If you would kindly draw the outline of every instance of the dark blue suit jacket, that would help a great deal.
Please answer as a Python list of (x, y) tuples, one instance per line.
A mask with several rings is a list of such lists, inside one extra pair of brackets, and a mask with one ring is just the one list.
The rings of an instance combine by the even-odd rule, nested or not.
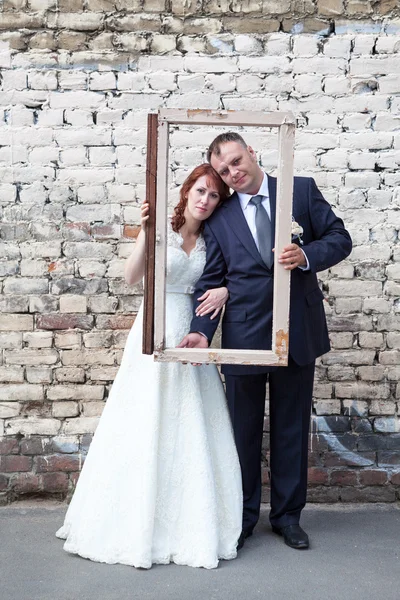
[[(197, 283), (194, 298), (201, 296), (206, 290), (226, 285), (229, 293), (222, 324), (222, 347), (241, 349), (271, 349), (272, 327), (273, 271), (268, 269), (261, 258), (243, 213), (238, 196), (235, 192), (206, 222), (204, 232), (207, 249), (206, 265), (203, 274)], [(299, 365), (309, 364), (317, 357), (329, 351), (330, 347), (323, 304), (323, 295), (318, 285), (316, 273), (336, 264), (348, 256), (352, 247), (351, 239), (341, 219), (336, 216), (321, 194), (312, 178), (294, 177), (293, 217), (303, 228), (303, 248), (309, 261), (310, 271), (295, 269), (291, 272), (289, 351), (294, 361)], [(211, 340), (218, 325), (218, 319), (210, 320), (209, 316), (203, 317), (194, 316), (191, 325), (191, 331), (201, 331)], [(240, 375), (270, 372), (271, 367), (222, 365), (223, 374)], [(268, 177), (272, 226), (275, 230), (276, 198), (276, 178)], [(194, 309), (199, 303), (196, 299)]]

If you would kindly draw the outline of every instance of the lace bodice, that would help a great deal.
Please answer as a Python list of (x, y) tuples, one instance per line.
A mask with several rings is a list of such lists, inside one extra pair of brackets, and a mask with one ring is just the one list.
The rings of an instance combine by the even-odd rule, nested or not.
[(186, 252), (182, 249), (183, 239), (180, 233), (174, 232), (169, 222), (168, 227), (167, 246), (167, 284), (174, 285), (178, 284), (184, 286), (193, 286), (201, 276), (204, 268), (206, 257), (206, 248), (204, 240), (201, 235), (197, 238), (196, 245), (188, 256)]

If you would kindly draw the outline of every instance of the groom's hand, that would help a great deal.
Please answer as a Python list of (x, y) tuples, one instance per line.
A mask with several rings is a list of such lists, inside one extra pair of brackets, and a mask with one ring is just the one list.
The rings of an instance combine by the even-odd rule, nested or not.
[[(199, 333), (193, 332), (185, 336), (177, 347), (180, 348), (208, 348), (208, 339), (204, 336)], [(194, 366), (201, 366), (201, 363), (190, 363)], [(187, 363), (182, 363), (185, 364)]]
[(283, 265), (286, 270), (292, 270), (298, 267), (307, 267), (307, 262), (303, 252), (301, 248), (296, 244), (292, 243), (284, 248), (278, 259), (278, 262)]
[(180, 348), (208, 348), (208, 341), (206, 337), (196, 332), (192, 332), (194, 333), (190, 333), (184, 337), (177, 347)]

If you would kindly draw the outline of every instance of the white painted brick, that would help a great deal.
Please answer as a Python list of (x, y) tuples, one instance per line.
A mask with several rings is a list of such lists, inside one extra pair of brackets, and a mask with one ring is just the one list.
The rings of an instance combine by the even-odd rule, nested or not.
[(56, 418), (75, 417), (79, 415), (79, 406), (77, 402), (69, 401), (64, 402), (58, 402), (53, 404), (52, 409), (52, 416)]
[(391, 131), (400, 130), (400, 115), (378, 114), (375, 121), (374, 126), (374, 131)]
[(347, 151), (340, 148), (333, 148), (335, 149), (328, 150), (323, 154), (319, 156), (319, 161), (322, 167), (326, 169), (343, 169), (347, 168), (348, 160), (348, 155)]
[[(15, 106), (10, 109), (9, 114), (8, 123), (15, 127), (32, 126), (34, 122), (34, 117), (33, 110), (28, 109), (20, 106)], [(14, 154), (14, 161), (15, 159), (15, 152)]]
[(95, 185), (113, 181), (114, 177), (114, 170), (110, 168), (94, 169), (95, 168), (79, 169), (66, 169), (60, 170), (58, 174), (58, 181), (67, 184), (75, 185), (94, 183)]
[(39, 385), (17, 384), (2, 384), (0, 387), (0, 401), (36, 401), (44, 399), (44, 395), (43, 386)]
[(78, 260), (78, 267), (79, 275), (84, 278), (91, 277), (103, 277), (105, 274), (107, 266), (103, 263), (98, 261), (92, 260)]
[(295, 77), (295, 89), (297, 93), (306, 95), (313, 94), (317, 94), (321, 93), (321, 89), (322, 76), (318, 74), (302, 74)]
[(383, 133), (369, 132), (370, 131), (353, 134), (339, 134), (339, 145), (344, 148), (348, 148), (358, 150), (370, 149), (374, 150), (390, 148), (392, 144), (393, 136), (389, 133)]
[(94, 433), (97, 427), (99, 421), (99, 417), (81, 417), (70, 420), (66, 420), (63, 426), (63, 434), (67, 435), (76, 434)]
[[(242, 35), (240, 34), (235, 36), (234, 41), (234, 50), (242, 55), (244, 54), (260, 52), (262, 48), (261, 42), (250, 35)], [(273, 52), (268, 52), (271, 54)]]
[(354, 38), (354, 42), (352, 54), (357, 55), (371, 55), (373, 51), (374, 46), (376, 42), (377, 36), (375, 35), (367, 35), (357, 34)]
[(105, 102), (105, 97), (103, 93), (84, 91), (66, 91), (62, 93), (54, 92), (50, 93), (49, 104), (50, 108), (55, 109), (59, 108), (66, 109), (84, 109), (82, 108), (91, 109), (89, 108), (95, 109), (100, 107)]
[(86, 313), (87, 309), (87, 298), (83, 296), (71, 295), (64, 295), (60, 297), (60, 313)]
[(353, 94), (335, 98), (334, 105), (334, 109), (336, 113), (371, 112), (384, 111), (388, 109), (389, 105), (389, 96), (382, 94), (375, 95), (363, 93), (358, 95)]
[(380, 76), (378, 79), (379, 91), (383, 94), (387, 94), (396, 93), (400, 92), (400, 84), (399, 77), (394, 74), (387, 74), (389, 75)]
[(0, 405), (0, 419), (4, 419), (11, 418), (19, 416), (21, 409), (21, 404), (16, 402), (1, 402)]
[[(239, 70), (242, 71), (252, 73), (265, 73), (278, 74), (288, 72), (292, 72), (292, 65), (287, 57), (273, 56), (266, 56), (264, 57), (239, 57), (238, 64)], [(233, 72), (237, 69), (232, 68), (231, 72)]]
[(158, 91), (175, 91), (177, 88), (176, 80), (175, 82), (176, 77), (174, 73), (167, 71), (158, 71), (150, 74), (148, 78), (149, 84), (151, 89)]
[(375, 153), (371, 153), (367, 151), (362, 152), (353, 152), (349, 153), (349, 158), (348, 156), (349, 163), (349, 167), (354, 170), (361, 169), (373, 169), (376, 163), (377, 158)]
[(83, 166), (89, 164), (88, 152), (85, 147), (72, 147), (60, 151), (60, 159), (62, 166)]
[(364, 297), (368, 295), (380, 295), (382, 292), (382, 284), (378, 281), (366, 281), (354, 280), (350, 281), (346, 280), (331, 280), (329, 283), (329, 292), (334, 296), (359, 296)]
[(251, 97), (229, 96), (222, 97), (224, 108), (228, 110), (243, 110), (266, 111), (272, 111), (277, 110), (277, 102), (275, 97)]
[(326, 76), (323, 80), (324, 90), (326, 94), (335, 95), (345, 95), (349, 93), (351, 83), (347, 77), (342, 75), (336, 76)]
[(114, 73), (110, 72), (102, 73), (95, 72), (90, 75), (89, 80), (89, 89), (94, 91), (111, 90), (115, 90), (117, 86), (116, 81), (116, 77)]
[(21, 255), (23, 259), (48, 258), (57, 258), (61, 256), (61, 242), (52, 240), (54, 241), (48, 242), (24, 242), (20, 244)]
[(351, 131), (358, 130), (368, 129), (371, 127), (372, 119), (371, 115), (367, 114), (359, 113), (349, 114), (344, 116), (343, 121), (343, 127)]
[(193, 92), (185, 94), (170, 96), (166, 101), (166, 108), (180, 108), (184, 107), (190, 109), (216, 109), (220, 107), (220, 100), (218, 95), (214, 93), (198, 93)]
[(248, 74), (242, 74), (237, 77), (236, 83), (238, 94), (245, 94), (255, 92), (259, 92), (264, 84), (264, 80), (260, 76)]
[(335, 75), (346, 72), (346, 60), (338, 58), (320, 57), (313, 57), (306, 61), (302, 58), (294, 58), (292, 62), (293, 73), (297, 74), (306, 73), (313, 73), (329, 75)]
[(28, 84), (29, 88), (41, 90), (56, 90), (58, 86), (57, 77), (56, 71), (51, 70), (40, 72), (28, 72)]
[(29, 152), (29, 160), (32, 164), (45, 165), (50, 163), (55, 162), (59, 159), (59, 149), (55, 147), (49, 147), (45, 148), (35, 148)]
[(343, 58), (347, 59), (350, 57), (351, 45), (351, 39), (347, 37), (329, 37), (324, 45), (323, 50), (325, 56), (336, 58)]
[(52, 332), (46, 332), (36, 331), (34, 332), (29, 332), (23, 333), (23, 341), (25, 346), (29, 348), (48, 348), (52, 346), (53, 336)]
[(333, 134), (313, 133), (299, 130), (297, 133), (296, 138), (296, 147), (300, 149), (305, 148), (333, 149), (337, 147), (338, 136)]
[(89, 110), (85, 110), (73, 109), (71, 110), (65, 110), (65, 122), (70, 125), (77, 127), (93, 126), (93, 113)]
[(153, 93), (146, 94), (142, 93), (121, 93), (121, 95), (113, 97), (108, 100), (108, 106), (113, 109), (139, 110), (141, 109), (156, 110), (163, 105), (163, 98), (161, 95)]
[(374, 57), (356, 58), (350, 61), (350, 76), (360, 76), (365, 77), (377, 75), (390, 75), (394, 73), (398, 73), (400, 70), (400, 56), (385, 56), (375, 55)]
[(38, 417), (27, 417), (29, 418), (17, 419), (12, 419), (5, 424), (5, 435), (16, 435), (20, 434), (28, 436), (31, 435), (48, 435), (52, 436), (57, 434), (60, 430), (61, 422), (57, 419)]
[(379, 187), (380, 183), (380, 177), (379, 173), (368, 171), (364, 171), (360, 173), (358, 172), (350, 172), (345, 175), (345, 186), (352, 188), (360, 188)]
[(72, 384), (70, 385), (59, 385), (50, 387), (47, 391), (47, 399), (52, 401), (67, 400), (76, 400), (80, 399), (89, 401), (90, 400), (102, 400), (104, 396), (104, 385), (86, 385)]
[(115, 149), (112, 147), (105, 146), (103, 147), (93, 147), (89, 148), (89, 160), (91, 164), (98, 166), (108, 166), (114, 164), (116, 160)]
[(318, 43), (319, 41), (318, 37), (314, 35), (306, 35), (298, 35), (293, 38), (293, 50), (294, 56), (311, 57), (317, 55), (319, 51)]
[(47, 384), (52, 382), (52, 369), (48, 367), (36, 367), (26, 366), (26, 378), (29, 383), (34, 384)]
[(144, 73), (138, 72), (131, 73), (131, 72), (125, 73), (117, 73), (117, 89), (122, 90), (129, 90), (139, 92), (145, 90), (148, 86), (147, 82), (145, 81), (145, 77)]
[(60, 71), (59, 76), (59, 84), (60, 88), (68, 90), (82, 90), (87, 89), (87, 83), (88, 77), (87, 73), (82, 71), (75, 70), (73, 71)]
[(222, 93), (234, 91), (235, 89), (235, 80), (233, 76), (229, 74), (215, 75), (210, 74), (206, 78), (206, 88), (211, 90), (214, 92), (222, 92)]
[(202, 91), (205, 86), (205, 76), (198, 74), (194, 74), (192, 75), (178, 75), (177, 82), (179, 90), (183, 93), (188, 93), (198, 91)]
[(147, 72), (147, 71), (170, 70), (175, 72), (184, 71), (184, 58), (179, 56), (140, 56), (138, 62), (138, 71)]
[(375, 45), (375, 49), (378, 54), (391, 54), (399, 52), (400, 48), (398, 35), (387, 35), (385, 36), (379, 36)]
[(106, 123), (119, 123), (122, 121), (126, 111), (120, 110), (114, 110), (106, 108), (106, 109), (97, 112), (97, 124)]

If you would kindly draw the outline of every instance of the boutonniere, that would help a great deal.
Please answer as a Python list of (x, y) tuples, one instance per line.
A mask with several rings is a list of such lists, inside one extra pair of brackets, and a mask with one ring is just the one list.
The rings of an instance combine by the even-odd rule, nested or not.
[(301, 246), (302, 244), (303, 246), (302, 234), (303, 236), (303, 227), (296, 222), (292, 215), (292, 219), (291, 230), (292, 240), (298, 240)]

